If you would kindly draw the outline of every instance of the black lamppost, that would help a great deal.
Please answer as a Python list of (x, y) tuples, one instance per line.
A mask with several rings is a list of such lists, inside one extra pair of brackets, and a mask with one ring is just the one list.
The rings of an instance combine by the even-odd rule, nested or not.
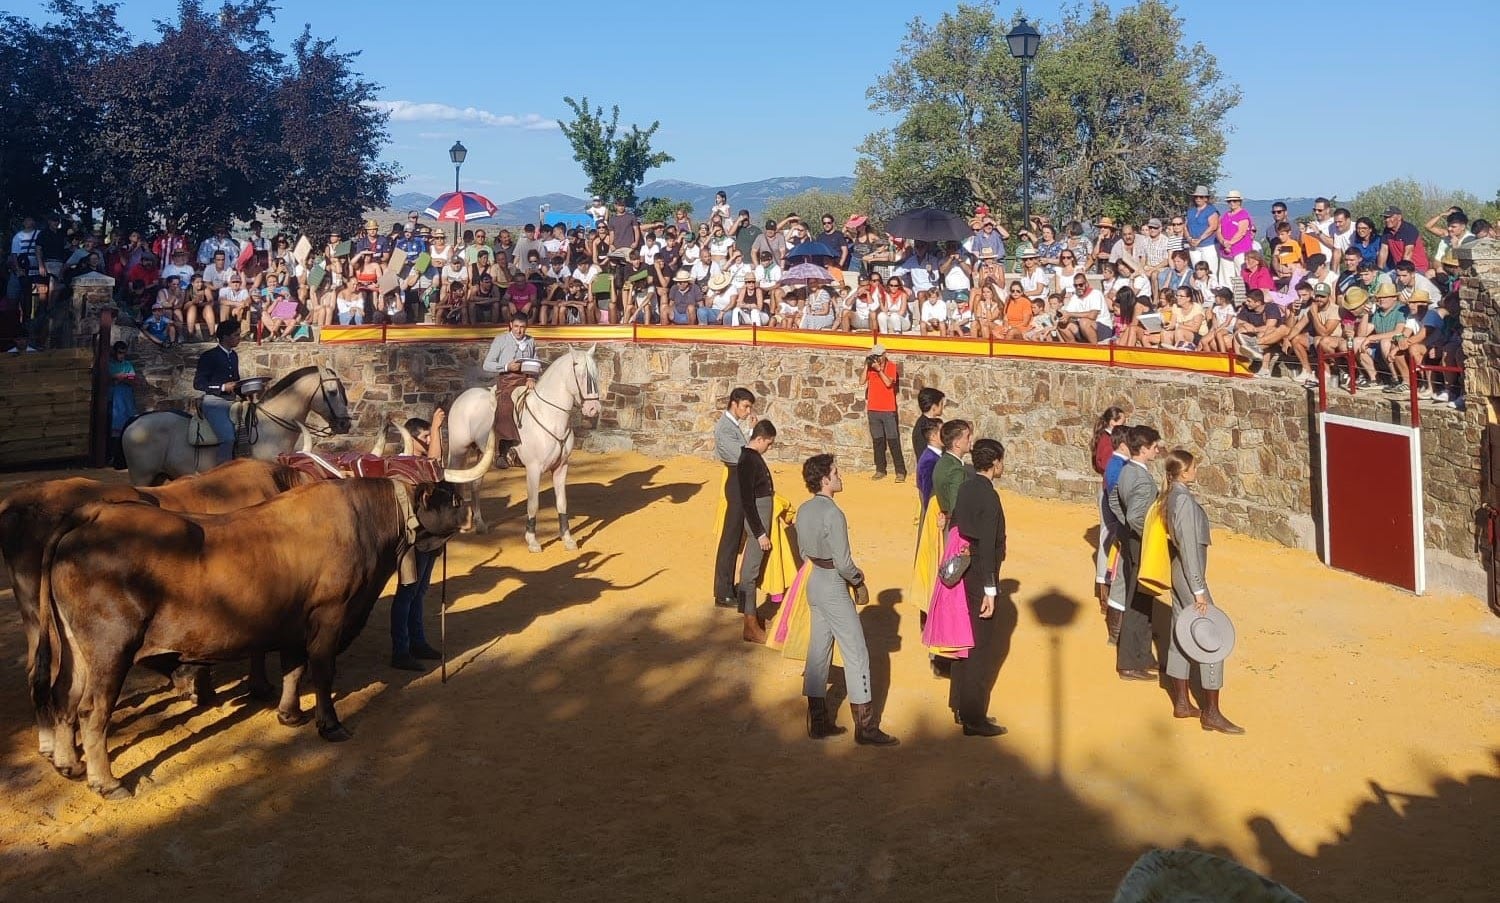
[(1006, 36), (1011, 56), (1021, 61), (1022, 81), (1022, 147), (1021, 151), (1023, 170), (1023, 228), (1030, 229), (1031, 163), (1029, 149), (1029, 65), (1039, 51), (1040, 33), (1023, 18)]
[[(459, 192), (459, 171), (466, 158), (467, 151), (460, 141), (456, 141), (449, 151), (450, 160), (455, 165), (455, 193)], [(459, 223), (463, 220), (461, 215), (460, 219), (455, 221), (454, 228), (454, 245), (456, 248), (459, 238)]]

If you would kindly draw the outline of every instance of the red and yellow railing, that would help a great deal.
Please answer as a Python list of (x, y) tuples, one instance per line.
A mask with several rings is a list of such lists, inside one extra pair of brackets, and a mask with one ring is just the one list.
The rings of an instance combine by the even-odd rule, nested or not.
[[(1060, 363), (1165, 370), (1231, 377), (1249, 377), (1251, 370), (1233, 354), (1042, 342), (1004, 341), (965, 338), (859, 334), (759, 327), (598, 325), (594, 326), (532, 326), (528, 333), (543, 341), (659, 343), (740, 345), (866, 352), (878, 340), (891, 353), (1034, 360)], [(496, 326), (369, 325), (322, 327), (322, 344), (407, 344), (490, 341), (501, 331)]]

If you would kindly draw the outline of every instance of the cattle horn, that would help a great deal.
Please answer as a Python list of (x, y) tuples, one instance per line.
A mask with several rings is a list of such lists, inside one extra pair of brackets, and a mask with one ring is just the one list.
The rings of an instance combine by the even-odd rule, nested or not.
[(402, 439), (402, 449), (401, 454), (408, 456), (415, 454), (415, 440), (410, 432), (400, 420), (393, 420), (392, 422)]
[(459, 469), (449, 468), (444, 471), (444, 480), (456, 484), (463, 484), (477, 482), (487, 473), (494, 461), (496, 441), (492, 431), (487, 440), (480, 459), (474, 467)]
[(299, 429), (301, 438), (299, 451), (303, 453), (312, 453), (314, 449), (313, 437), (305, 425), (299, 423)]

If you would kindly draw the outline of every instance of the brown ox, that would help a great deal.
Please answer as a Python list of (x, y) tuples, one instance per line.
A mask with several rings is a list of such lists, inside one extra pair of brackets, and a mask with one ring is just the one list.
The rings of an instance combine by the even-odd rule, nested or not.
[[(34, 662), (37, 637), (37, 602), (44, 545), (67, 516), (89, 502), (144, 502), (168, 510), (194, 514), (221, 514), (258, 504), (314, 479), (285, 465), (242, 458), (204, 473), (186, 477), (155, 488), (105, 484), (81, 477), (33, 482), (21, 486), (0, 503), (0, 557), (8, 567), (26, 641), (28, 674)], [(178, 677), (191, 686), (194, 700), (206, 705), (212, 698), (212, 685), (206, 668), (199, 668)], [(274, 692), (266, 678), (261, 658), (252, 662), (251, 693), (258, 698), (274, 698)], [(38, 745), (41, 756), (53, 756), (53, 725), (38, 712)]]
[(138, 504), (89, 504), (60, 528), (47, 546), (39, 591), (40, 637), (32, 680), (33, 701), (43, 710), (58, 708), (54, 764), (67, 776), (79, 773), (71, 726), (80, 722), (89, 785), (111, 800), (130, 795), (112, 773), (106, 747), (107, 723), (132, 663), (153, 663), (158, 669), (184, 663), (211, 664), (279, 651), (286, 669), (278, 717), (285, 725), (305, 722), (296, 691), (304, 668), (316, 694), (316, 719), (320, 736), (333, 741), (348, 739), (331, 700), (335, 658), (358, 634), (401, 557), (413, 548), (436, 548), (458, 531), (467, 513), (461, 495), (450, 482), (411, 486), (388, 479), (351, 479), (306, 485), (255, 507), (219, 516), (184, 515)]

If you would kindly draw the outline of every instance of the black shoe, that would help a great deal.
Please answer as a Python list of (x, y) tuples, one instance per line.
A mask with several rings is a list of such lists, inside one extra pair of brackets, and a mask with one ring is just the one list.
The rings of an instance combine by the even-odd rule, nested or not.
[(907, 474), (903, 473), (897, 473), (895, 480), (896, 483), (902, 483), (906, 482), (907, 478)]
[[(954, 723), (960, 726), (964, 724), (962, 719), (957, 710), (951, 710), (952, 712)], [(997, 720), (992, 717), (987, 717), (986, 720), (989, 724), (997, 724)]]
[(411, 648), (411, 657), (421, 660), (441, 660), (442, 654), (437, 650), (424, 642), (417, 644), (413, 644)]
[(886, 472), (881, 471), (877, 471), (872, 478), (874, 480), (881, 480), (885, 479), (887, 475)]
[(1007, 733), (1007, 728), (987, 719), (984, 723), (976, 723), (962, 722), (962, 731), (965, 736), (973, 736), (992, 737), (1001, 736)]
[(738, 600), (733, 597), (722, 597), (714, 600), (714, 605), (718, 607), (738, 610), (739, 606)]
[(393, 656), (389, 665), (395, 669), (418, 672), (424, 672), (428, 669), (415, 658), (411, 655), (406, 655), (402, 656)]
[(1155, 676), (1143, 669), (1126, 669), (1117, 672), (1120, 679), (1130, 681), (1147, 681), (1156, 680)]

